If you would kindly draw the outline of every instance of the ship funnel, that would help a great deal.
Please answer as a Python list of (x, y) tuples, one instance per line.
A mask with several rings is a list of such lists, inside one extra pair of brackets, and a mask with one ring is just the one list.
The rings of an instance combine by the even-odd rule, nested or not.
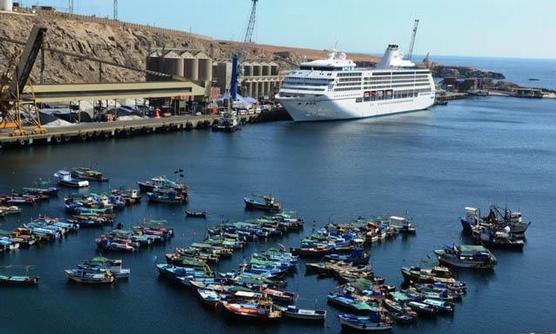
[(403, 55), (398, 45), (394, 44), (389, 44), (381, 60), (376, 67), (379, 68), (403, 67), (414, 67), (415, 65), (414, 63), (408, 60), (403, 60)]

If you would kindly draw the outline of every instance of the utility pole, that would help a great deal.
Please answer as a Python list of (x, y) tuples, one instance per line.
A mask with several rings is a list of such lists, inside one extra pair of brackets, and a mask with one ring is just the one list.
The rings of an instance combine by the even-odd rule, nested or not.
[(74, 12), (74, 0), (68, 0), (68, 9), (69, 13), (73, 14)]
[(113, 7), (113, 16), (114, 20), (118, 20), (118, 0), (114, 0)]

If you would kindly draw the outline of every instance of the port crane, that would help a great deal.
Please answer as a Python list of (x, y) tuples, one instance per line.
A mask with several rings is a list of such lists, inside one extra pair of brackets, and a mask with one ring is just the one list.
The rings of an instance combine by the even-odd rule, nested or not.
[(412, 60), (413, 53), (416, 37), (418, 27), (419, 23), (419, 19), (415, 19), (414, 24), (413, 30), (412, 31), (412, 35), (409, 47), (407, 56), (407, 60)]
[(32, 132), (35, 134), (47, 133), (40, 123), (39, 111), (34, 100), (32, 85), (30, 85), (31, 89), (31, 98), (24, 98), (23, 93), (25, 87), (29, 80), (32, 69), (39, 54), (47, 29), (43, 26), (37, 25), (32, 28), (31, 33), (17, 64), (13, 66), (14, 62), (11, 62), (12, 66), (8, 66), (7, 70), (2, 76), (0, 80), (0, 113), (4, 124), (9, 122), (14, 124), (15, 130), (10, 134), (14, 136), (28, 135), (27, 131), (22, 126), (23, 123), (21, 119), (22, 113), (22, 109), (26, 111), (31, 123), (34, 123), (35, 127)]
[[(15, 57), (8, 64), (7, 69), (0, 78), (0, 128), (13, 128), (10, 136), (22, 136), (30, 134), (22, 125), (27, 124), (34, 126), (31, 134), (43, 134), (48, 131), (40, 125), (39, 110), (36, 104), (30, 74), (36, 61), (40, 56), (40, 82), (43, 84), (45, 64), (44, 53), (49, 52), (59, 54), (82, 60), (92, 61), (99, 64), (99, 80), (101, 82), (102, 64), (122, 68), (133, 71), (169, 78), (176, 81), (188, 81), (183, 77), (134, 67), (107, 60), (54, 48), (47, 47), (44, 42), (46, 37), (47, 27), (36, 25), (32, 29), (27, 42), (0, 36), (0, 41), (12, 43), (25, 46), (16, 65)], [(26, 91), (25, 86), (31, 88)]]

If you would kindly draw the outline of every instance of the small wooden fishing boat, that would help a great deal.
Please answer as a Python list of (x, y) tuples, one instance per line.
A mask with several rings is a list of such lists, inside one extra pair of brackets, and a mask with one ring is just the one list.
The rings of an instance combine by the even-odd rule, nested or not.
[(38, 284), (39, 278), (40, 277), (34, 276), (16, 276), (0, 275), (0, 285), (15, 286), (34, 286)]
[(281, 310), (284, 316), (289, 318), (296, 319), (312, 321), (325, 321), (327, 312), (325, 310), (321, 310), (301, 309), (294, 305), (290, 305), (286, 307), (282, 307), (276, 306), (276, 307)]
[(130, 269), (126, 268), (122, 268), (123, 262), (121, 259), (111, 259), (103, 257), (96, 257), (90, 260), (82, 262), (78, 267), (85, 270), (93, 270), (100, 271), (107, 270), (111, 272), (116, 279), (128, 279), (130, 275)]
[(297, 296), (298, 295), (292, 292), (279, 290), (268, 288), (262, 290), (262, 293), (269, 297), (274, 301), (280, 303), (286, 303), (286, 305), (291, 304), (296, 300)]
[(277, 212), (281, 211), (282, 207), (280, 203), (276, 202), (274, 197), (270, 196), (257, 196), (253, 197), (244, 197), (245, 207), (248, 210), (260, 210), (264, 211)]
[(185, 211), (187, 217), (196, 218), (206, 218), (207, 214), (207, 212), (205, 211), (192, 211), (186, 210), (188, 211)]
[(234, 303), (222, 302), (222, 305), (227, 312), (232, 315), (241, 319), (262, 320), (268, 321), (269, 320), (275, 320), (280, 319), (282, 315), (281, 311), (275, 309), (271, 301), (262, 299), (257, 301), (253, 303)]
[(371, 332), (384, 332), (389, 331), (393, 328), (391, 325), (380, 322), (375, 322), (371, 317), (365, 316), (358, 316), (350, 314), (342, 314), (338, 316), (341, 324), (342, 328), (354, 330), (358, 331)]
[(62, 186), (64, 186), (74, 188), (84, 188), (89, 186), (89, 181), (85, 180), (81, 180), (75, 179), (72, 177), (70, 172), (64, 170), (60, 170), (53, 175), (58, 178), (58, 183)]

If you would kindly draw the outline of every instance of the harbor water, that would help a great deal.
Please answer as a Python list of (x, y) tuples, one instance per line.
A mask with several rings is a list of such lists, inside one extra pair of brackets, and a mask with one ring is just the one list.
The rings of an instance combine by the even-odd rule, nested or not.
[[(552, 100), (533, 100), (493, 97), (458, 100), (426, 111), (382, 118), (342, 122), (305, 123), (281, 122), (252, 125), (232, 134), (203, 131), (179, 132), (82, 144), (37, 147), (0, 152), (0, 194), (32, 185), (38, 178), (49, 178), (57, 169), (84, 166), (102, 170), (110, 179), (109, 183), (91, 186), (90, 191), (101, 192), (120, 186), (136, 186), (136, 181), (163, 174), (173, 177), (173, 171), (181, 167), (192, 192), (187, 206), (152, 205), (145, 202), (118, 213), (116, 221), (128, 227), (146, 219), (167, 219), (176, 230), (176, 237), (163, 248), (144, 249), (134, 254), (123, 254), (124, 266), (131, 268), (130, 280), (110, 286), (85, 286), (68, 283), (63, 270), (98, 254), (94, 240), (102, 230), (84, 229), (62, 241), (0, 255), (1, 270), (15, 270), (29, 265), (30, 272), (41, 277), (37, 288), (0, 288), (0, 333), (148, 333), (339, 333), (338, 311), (326, 304), (326, 295), (338, 284), (332, 280), (306, 276), (303, 261), (299, 263), (296, 274), (288, 280), (287, 288), (300, 293), (298, 305), (307, 308), (326, 308), (329, 314), (324, 327), (288, 321), (259, 325), (229, 320), (221, 313), (201, 305), (194, 293), (160, 278), (153, 264), (175, 248), (203, 239), (206, 229), (225, 220), (242, 220), (260, 215), (244, 211), (242, 197), (254, 193), (271, 193), (306, 221), (305, 231), (271, 242), (252, 243), (246, 250), (219, 264), (218, 270), (231, 270), (255, 251), (278, 245), (297, 246), (303, 235), (330, 221), (346, 222), (361, 215), (410, 214), (419, 228), (416, 236), (390, 240), (371, 247), (371, 261), (376, 273), (385, 276), (387, 283), (399, 286), (402, 280), (399, 267), (429, 262), (434, 248), (461, 242), (459, 217), (463, 215), (465, 206), (487, 207), (494, 203), (523, 211), (526, 220), (532, 221), (523, 252), (495, 250), (498, 263), (493, 273), (458, 272), (458, 278), (467, 282), (469, 291), (452, 316), (439, 316), (435, 319), (419, 319), (415, 325), (394, 327), (394, 333), (511, 333), (556, 330), (553, 308), (556, 276), (556, 224), (556, 103)], [(58, 197), (39, 205), (24, 208), (24, 214), (0, 218), (0, 229), (9, 230), (42, 213), (64, 217), (63, 197), (71, 192), (64, 189)], [(185, 208), (210, 212), (207, 220), (184, 218)]]

